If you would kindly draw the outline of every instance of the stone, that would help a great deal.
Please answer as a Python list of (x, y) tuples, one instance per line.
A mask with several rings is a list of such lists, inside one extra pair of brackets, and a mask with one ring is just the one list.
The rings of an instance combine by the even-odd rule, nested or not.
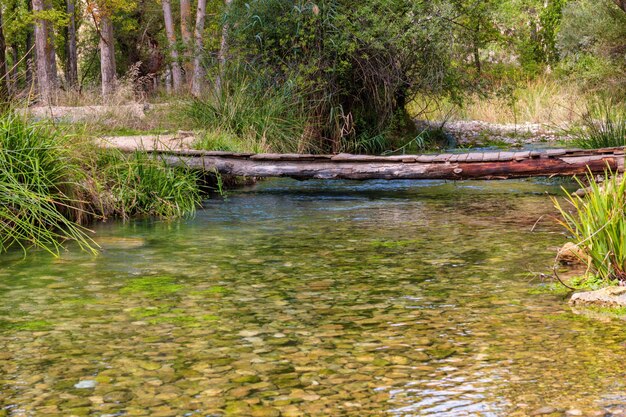
[(577, 245), (571, 242), (568, 242), (559, 249), (557, 256), (558, 261), (563, 264), (584, 264), (587, 256)]
[(558, 411), (555, 407), (546, 406), (535, 410), (529, 414), (531, 415), (529, 416), (536, 416), (547, 415), (555, 413)]
[(568, 410), (564, 413), (568, 416), (582, 416), (583, 414), (584, 413), (580, 410), (576, 409), (571, 409), (569, 410)]
[(626, 307), (626, 287), (614, 287), (608, 287), (593, 291), (582, 292), (573, 294), (570, 300), (570, 304), (576, 306), (586, 306), (609, 307)]
[(97, 383), (95, 380), (83, 380), (78, 382), (78, 383), (74, 385), (74, 388), (79, 389), (92, 389), (96, 387)]

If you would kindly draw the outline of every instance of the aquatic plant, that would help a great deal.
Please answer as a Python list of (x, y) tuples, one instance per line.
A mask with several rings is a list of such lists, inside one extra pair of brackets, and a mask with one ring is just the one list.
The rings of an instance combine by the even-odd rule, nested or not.
[(85, 229), (77, 223), (84, 211), (84, 203), (79, 199), (81, 170), (64, 146), (62, 139), (43, 126), (31, 124), (14, 115), (6, 115), (0, 118), (0, 253), (15, 245), (19, 246), (24, 250), (29, 247), (39, 247), (57, 255), (63, 242), (69, 240), (75, 241), (84, 249), (93, 251), (93, 243), (88, 236)]
[(621, 103), (619, 104), (611, 100), (601, 100), (597, 102), (590, 104), (587, 110), (581, 119), (582, 126), (573, 131), (575, 145), (579, 147), (589, 149), (626, 146), (626, 109)]
[[(626, 282), (626, 180), (608, 171), (601, 183), (596, 182), (591, 174), (586, 177), (589, 183), (586, 196), (568, 195), (567, 200), (570, 207), (563, 206), (558, 199), (553, 198), (554, 205), (561, 214), (560, 222), (574, 238), (574, 242), (588, 258), (581, 260), (586, 263), (588, 270), (588, 280), (601, 280), (605, 285), (615, 281)], [(583, 182), (578, 180), (579, 185), (584, 188)]]

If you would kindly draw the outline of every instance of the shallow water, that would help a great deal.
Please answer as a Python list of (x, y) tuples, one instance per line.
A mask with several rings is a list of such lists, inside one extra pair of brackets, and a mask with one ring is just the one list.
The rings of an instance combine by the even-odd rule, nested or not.
[(558, 193), (559, 183), (540, 181), (462, 182), (340, 182), (273, 180), (250, 189), (232, 192), (225, 201), (213, 200), (192, 220), (172, 223), (154, 222), (113, 223), (96, 227), (103, 252), (98, 258), (73, 251), (56, 260), (40, 252), (22, 259), (19, 253), (2, 260), (0, 273), (0, 415), (23, 416), (87, 415), (212, 416), (522, 416), (557, 410), (552, 414), (619, 415), (626, 407), (626, 339), (623, 322), (599, 322), (572, 314), (563, 296), (541, 293), (542, 284), (535, 276), (550, 269), (556, 249), (566, 238), (552, 221), (537, 219), (553, 214), (548, 193)]

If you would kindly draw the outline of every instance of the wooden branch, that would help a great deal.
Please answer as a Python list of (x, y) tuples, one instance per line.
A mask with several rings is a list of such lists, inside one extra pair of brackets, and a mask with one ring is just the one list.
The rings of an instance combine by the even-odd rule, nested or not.
[(195, 151), (148, 151), (158, 155), (169, 164), (175, 166), (185, 165), (195, 169), (217, 172), (228, 175), (251, 177), (289, 177), (299, 179), (348, 179), (355, 180), (378, 179), (442, 179), (453, 180), (476, 179), (502, 179), (547, 176), (569, 176), (589, 173), (602, 173), (608, 170), (624, 172), (624, 148), (619, 148), (593, 150), (559, 150), (427, 155), (401, 155), (388, 157), (344, 154), (334, 155), (262, 154)]

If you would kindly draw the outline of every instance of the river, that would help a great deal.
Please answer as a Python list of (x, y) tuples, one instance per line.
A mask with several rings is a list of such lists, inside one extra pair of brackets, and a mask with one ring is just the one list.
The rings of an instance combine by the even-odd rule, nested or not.
[(273, 180), (208, 201), (193, 219), (173, 222), (146, 220), (94, 226), (102, 251), (97, 257), (72, 249), (56, 259), (42, 252), (8, 254), (0, 262), (0, 416), (436, 416), (619, 415), (626, 412), (626, 335), (623, 321), (594, 321), (571, 312), (565, 295), (547, 292), (539, 274), (549, 272), (557, 249), (567, 238), (550, 216), (555, 215), (549, 196), (559, 194), (560, 182), (544, 180), (445, 183), (437, 181), (348, 182)]

